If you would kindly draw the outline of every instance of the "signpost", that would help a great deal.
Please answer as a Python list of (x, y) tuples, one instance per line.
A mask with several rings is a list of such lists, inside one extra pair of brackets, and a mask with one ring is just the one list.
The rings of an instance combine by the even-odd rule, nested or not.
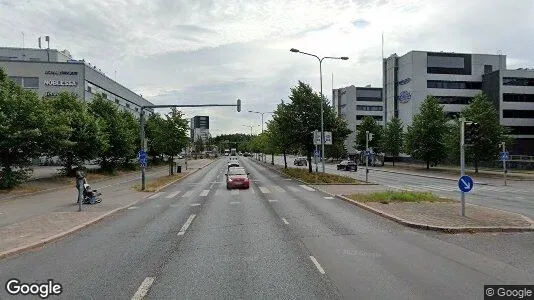
[(314, 157), (316, 168), (316, 173), (318, 173), (318, 160), (319, 154), (318, 145), (316, 145), (316, 148), (314, 152)]
[(372, 141), (374, 134), (369, 132), (370, 131), (366, 131), (366, 148), (365, 152), (366, 168), (366, 175), (365, 173), (366, 178), (365, 181), (368, 182), (368, 176), (369, 168), (368, 170), (369, 154), (370, 154), (369, 147), (369, 141)]
[[(466, 140), (468, 145), (472, 145), (479, 139), (479, 134), (480, 124), (473, 122), (466, 122), (466, 118), (460, 118), (460, 156), (461, 176), (459, 179), (458, 184), (461, 194), (461, 216), (465, 216), (465, 193), (470, 191), (473, 187), (474, 183), (470, 177), (465, 175), (465, 150)], [(468, 127), (467, 134), (467, 138), (466, 135), (466, 126)]]
[(500, 152), (500, 159), (503, 163), (503, 171), (504, 181), (505, 187), (507, 184), (507, 166), (506, 161), (509, 160), (509, 154), (506, 150), (505, 146), (505, 142), (502, 142), (501, 144), (502, 148), (502, 152)]
[(462, 191), (464, 193), (470, 192), (472, 189), (474, 185), (472, 178), (466, 175), (463, 176), (462, 175), (458, 181), (458, 186), (461, 192)]

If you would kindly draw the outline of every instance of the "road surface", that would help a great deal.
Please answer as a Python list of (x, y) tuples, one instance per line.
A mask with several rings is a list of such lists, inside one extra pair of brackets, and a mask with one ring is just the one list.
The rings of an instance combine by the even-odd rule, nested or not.
[[(534, 282), (534, 233), (451, 235), (418, 231), (381, 218), (350, 204), (283, 177), (257, 164), (251, 158), (239, 158), (240, 163), (248, 169), (254, 182), (249, 190), (226, 190), (224, 176), (227, 158), (222, 158), (213, 164), (191, 175), (141, 203), (79, 233), (22, 255), (0, 260), (0, 280), (3, 285), (11, 277), (28, 283), (52, 279), (64, 287), (59, 299), (142, 299), (146, 292), (146, 299), (464, 299), (483, 299), (483, 285), (488, 284), (525, 284)], [(12, 299), (2, 288), (0, 299)]]

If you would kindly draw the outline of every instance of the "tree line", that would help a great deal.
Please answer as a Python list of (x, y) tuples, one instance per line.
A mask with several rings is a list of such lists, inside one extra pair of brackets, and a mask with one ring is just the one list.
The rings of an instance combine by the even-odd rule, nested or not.
[[(24, 89), (18, 84), (9, 79), (5, 71), (0, 69), (0, 189), (11, 189), (28, 178), (31, 171), (31, 160), (42, 156), (58, 157), (62, 164), (64, 173), (72, 177), (77, 167), (82, 167), (86, 161), (97, 160), (103, 172), (113, 172), (120, 168), (135, 169), (137, 153), (140, 147), (139, 120), (129, 112), (120, 110), (116, 104), (106, 99), (101, 95), (96, 95), (90, 103), (78, 99), (76, 95), (65, 92), (60, 93), (56, 96), (39, 98), (36, 92)], [(149, 154), (155, 160), (164, 156), (170, 157), (169, 161), (186, 147), (188, 140), (187, 134), (188, 124), (180, 111), (172, 110), (168, 115), (153, 114), (148, 117), (145, 128), (148, 144)]]

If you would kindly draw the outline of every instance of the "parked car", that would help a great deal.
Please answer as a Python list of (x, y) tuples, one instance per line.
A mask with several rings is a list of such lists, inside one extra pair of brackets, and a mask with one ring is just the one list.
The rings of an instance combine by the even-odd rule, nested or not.
[(299, 157), (294, 160), (294, 165), (299, 166), (307, 166), (307, 159), (304, 157)]
[(243, 188), (247, 189), (250, 187), (249, 174), (244, 168), (238, 167), (233, 167), (228, 169), (228, 172), (224, 175), (226, 175), (226, 183), (227, 189), (238, 188)]
[(357, 163), (349, 160), (342, 160), (337, 166), (337, 170), (353, 171), (357, 171)]

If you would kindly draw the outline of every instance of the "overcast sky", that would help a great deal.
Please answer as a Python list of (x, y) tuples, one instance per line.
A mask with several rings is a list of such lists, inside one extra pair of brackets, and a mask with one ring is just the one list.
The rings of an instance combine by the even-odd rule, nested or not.
[(384, 56), (394, 53), (401, 55), (411, 50), (466, 52), (495, 54), (500, 51), (507, 56), (508, 68), (534, 67), (534, 0), (358, 0), (350, 1), (332, 0), (314, 1), (292, 0), (244, 0), (240, 1), (222, 0), (45, 0), (0, 0), (0, 46), (21, 47), (23, 31), (26, 47), (37, 47), (37, 36), (50, 35), (52, 49), (68, 49), (75, 58), (84, 59), (98, 67), (112, 78), (117, 70), (117, 80), (156, 104), (200, 104), (209, 103), (232, 104), (239, 98), (243, 101), (243, 111), (238, 113), (232, 108), (188, 109), (184, 111), (188, 116), (209, 115), (212, 136), (223, 133), (250, 133), (250, 128), (242, 125), (256, 125), (255, 133), (259, 132), (260, 116), (245, 111), (272, 111), (281, 99), (287, 99), (290, 88), (303, 80), (319, 92), (319, 67), (316, 58), (289, 52), (292, 47), (321, 56), (349, 56), (349, 61), (325, 60), (323, 64), (323, 89), (326, 96), (331, 97), (332, 79), (334, 88), (352, 85), (381, 85), (381, 33), (384, 32)]

